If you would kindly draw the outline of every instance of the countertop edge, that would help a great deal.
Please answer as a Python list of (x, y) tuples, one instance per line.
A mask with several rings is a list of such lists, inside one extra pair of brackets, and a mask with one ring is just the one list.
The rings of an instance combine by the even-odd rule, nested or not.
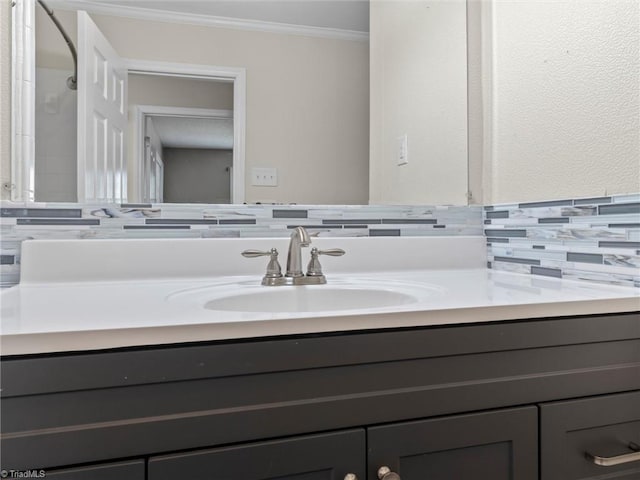
[(418, 311), (320, 317), (299, 319), (295, 318), (238, 322), (124, 328), (107, 330), (92, 330), (6, 335), (0, 336), (0, 350), (2, 357), (22, 355), (99, 351), (99, 350), (224, 340), (237, 340), (280, 336), (419, 327), (431, 327), (475, 324), (514, 320), (526, 320), (617, 313), (631, 313), (640, 311), (640, 306), (637, 297), (589, 300), (528, 304), (487, 306)]

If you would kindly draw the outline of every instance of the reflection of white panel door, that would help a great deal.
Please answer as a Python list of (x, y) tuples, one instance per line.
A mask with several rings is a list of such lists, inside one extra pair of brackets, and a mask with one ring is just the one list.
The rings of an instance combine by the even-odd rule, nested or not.
[(127, 123), (127, 70), (123, 62), (86, 12), (78, 10), (78, 42), (79, 46), (78, 73), (78, 201), (126, 202), (127, 194), (127, 185), (125, 153), (125, 135)]

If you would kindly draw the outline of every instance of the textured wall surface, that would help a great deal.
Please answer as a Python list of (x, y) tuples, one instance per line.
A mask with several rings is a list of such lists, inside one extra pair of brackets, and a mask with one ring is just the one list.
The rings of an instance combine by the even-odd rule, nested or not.
[(508, 202), (635, 192), (640, 191), (640, 108), (639, 95), (640, 73), (640, 3), (636, 0), (588, 1), (561, 0), (551, 1), (515, 1), (493, 0), (493, 124), (492, 193), (484, 199), (484, 203)]

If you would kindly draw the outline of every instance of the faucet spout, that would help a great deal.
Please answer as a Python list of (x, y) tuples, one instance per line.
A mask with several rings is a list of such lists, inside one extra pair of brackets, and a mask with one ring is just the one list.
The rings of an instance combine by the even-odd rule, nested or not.
[(293, 230), (291, 235), (287, 258), (286, 277), (301, 277), (305, 275), (302, 270), (301, 251), (301, 247), (306, 247), (310, 245), (311, 241), (309, 234), (303, 227), (299, 226)]

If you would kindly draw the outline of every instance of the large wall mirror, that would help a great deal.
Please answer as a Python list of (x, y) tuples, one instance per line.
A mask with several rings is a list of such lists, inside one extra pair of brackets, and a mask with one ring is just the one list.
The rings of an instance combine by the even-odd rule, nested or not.
[[(23, 58), (34, 65), (34, 153), (14, 148), (12, 164), (18, 199), (51, 202), (377, 204), (466, 204), (468, 196), (467, 61), (467, 4), (466, 0), (434, 1), (301, 0), (297, 1), (153, 1), (129, 0), (107, 1), (18, 0), (17, 8), (32, 8), (34, 22), (32, 48)], [(45, 9), (49, 7), (78, 50), (77, 90), (68, 88), (68, 78), (74, 74), (74, 62), (63, 37)], [(21, 34), (27, 48), (30, 40)]]

